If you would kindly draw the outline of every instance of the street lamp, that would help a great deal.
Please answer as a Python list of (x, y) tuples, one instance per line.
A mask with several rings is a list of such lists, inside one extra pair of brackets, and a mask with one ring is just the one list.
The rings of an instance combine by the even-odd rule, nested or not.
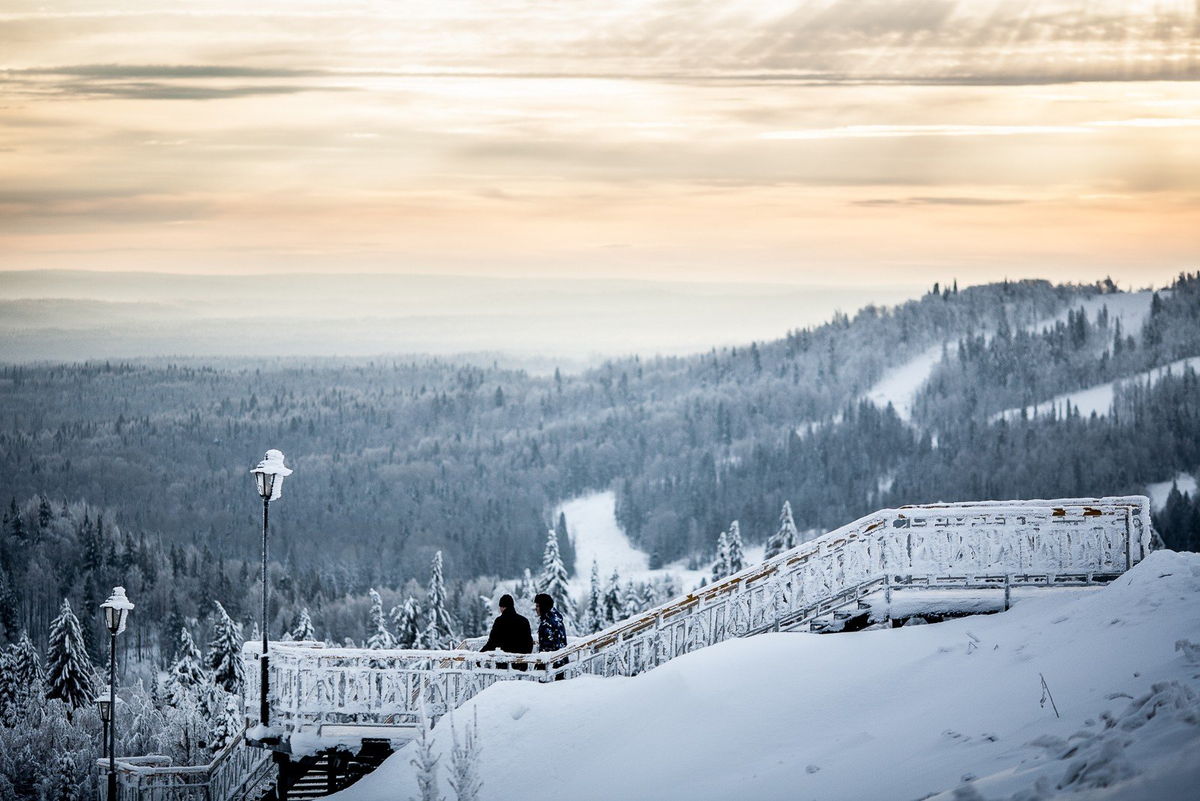
[(106, 626), (110, 634), (110, 680), (107, 702), (99, 702), (101, 718), (107, 722), (107, 746), (109, 762), (108, 783), (108, 801), (116, 801), (115, 745), (115, 701), (116, 669), (115, 646), (117, 635), (123, 632), (130, 612), (134, 607), (125, 594), (125, 588), (117, 586), (113, 588), (112, 594), (101, 606), (104, 612)]
[(252, 471), (255, 479), (258, 492), (263, 501), (262, 622), (262, 648), (260, 660), (260, 724), (265, 728), (268, 724), (268, 543), (268, 521), (269, 503), (280, 497), (283, 479), (294, 471), (284, 466), (284, 456), (280, 450), (271, 449), (267, 451), (264, 457)]
[(105, 688), (97, 698), (96, 702), (101, 720), (103, 725), (103, 757), (108, 758), (108, 749), (109, 727), (111, 720), (112, 701), (111, 694), (111, 688)]

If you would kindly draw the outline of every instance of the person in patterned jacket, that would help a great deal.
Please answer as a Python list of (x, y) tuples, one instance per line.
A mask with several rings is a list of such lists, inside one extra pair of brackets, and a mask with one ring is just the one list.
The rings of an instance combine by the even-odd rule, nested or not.
[(556, 651), (565, 647), (567, 643), (564, 623), (560, 612), (554, 608), (554, 600), (546, 592), (536, 595), (534, 601), (535, 611), (540, 619), (538, 634), (539, 651), (544, 653)]

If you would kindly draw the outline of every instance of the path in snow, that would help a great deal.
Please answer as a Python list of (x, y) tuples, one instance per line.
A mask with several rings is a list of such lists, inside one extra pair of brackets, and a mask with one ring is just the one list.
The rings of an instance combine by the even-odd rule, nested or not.
[[(602, 582), (606, 585), (615, 567), (624, 581), (645, 582), (674, 575), (681, 590), (689, 590), (698, 584), (706, 570), (688, 570), (684, 564), (675, 563), (658, 570), (649, 570), (649, 555), (635, 546), (626, 535), (615, 517), (615, 492), (607, 491), (587, 495), (564, 503), (555, 512), (555, 521), (560, 512), (566, 516), (568, 531), (575, 549), (575, 573), (570, 582), (570, 591), (575, 598), (581, 598), (589, 589), (592, 560), (597, 561)], [(762, 560), (765, 550), (763, 545), (746, 548), (747, 563), (752, 564)], [(719, 532), (713, 532), (714, 543)]]
[(1194, 498), (1197, 490), (1197, 481), (1194, 476), (1186, 473), (1179, 473), (1173, 481), (1159, 482), (1147, 485), (1147, 494), (1150, 499), (1151, 507), (1154, 512), (1159, 512), (1165, 507), (1167, 499), (1173, 484), (1177, 484), (1179, 491), (1188, 494)]
[[(1101, 416), (1107, 415), (1111, 409), (1115, 384), (1138, 382), (1147, 385), (1152, 385), (1168, 374), (1179, 375), (1187, 368), (1200, 372), (1200, 357), (1192, 357), (1131, 376), (1085, 389), (1063, 394), (1033, 406), (1025, 407), (1028, 416), (1044, 416), (1053, 411), (1060, 415), (1065, 411), (1067, 401), (1074, 407), (1078, 407), (1081, 416), (1087, 417), (1094, 413)], [(989, 421), (994, 422), (1002, 418), (1012, 421), (1020, 417), (1022, 408), (1016, 408), (993, 414)]]
[(916, 394), (927, 381), (942, 358), (944, 346), (940, 344), (928, 349), (909, 361), (886, 371), (878, 382), (864, 396), (877, 407), (884, 408), (891, 403), (900, 418), (908, 423), (912, 417), (912, 407)]
[[(765, 634), (701, 649), (635, 678), (584, 677), (550, 684), (511, 681), (494, 684), (434, 730), (434, 755), (439, 756), (441, 789), (450, 798), (451, 728), (479, 720), (481, 799), (728, 799), (732, 798), (909, 801), (944, 791), (943, 799), (1124, 799), (1195, 800), (1200, 772), (1200, 555), (1157, 552), (1107, 588), (1049, 590), (1019, 598), (1010, 612), (931, 625), (836, 635)], [(337, 798), (341, 801), (385, 801), (418, 796), (411, 744)], [(1049, 687), (1061, 719), (1042, 698), (1042, 676)]]

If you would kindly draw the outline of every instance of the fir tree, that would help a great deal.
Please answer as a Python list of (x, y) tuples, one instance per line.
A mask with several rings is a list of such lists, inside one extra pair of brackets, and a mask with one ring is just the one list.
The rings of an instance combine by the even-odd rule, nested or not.
[(368, 629), (370, 635), (367, 641), (367, 648), (375, 650), (386, 650), (395, 648), (395, 640), (388, 628), (383, 611), (382, 600), (379, 594), (375, 589), (371, 587), (369, 594), (371, 601), (370, 615)]
[(638, 614), (646, 609), (642, 604), (642, 599), (638, 589), (632, 581), (626, 583), (622, 603), (627, 616)]
[(743, 544), (740, 534), (739, 522), (735, 520), (731, 523), (728, 540), (728, 575), (732, 575), (742, 571), (746, 567)]
[(646, 611), (653, 608), (658, 605), (658, 595), (652, 582), (647, 582), (642, 588), (639, 606), (641, 611)]
[(594, 559), (591, 571), (588, 600), (583, 619), (583, 625), (585, 630), (590, 633), (598, 632), (604, 628), (604, 607), (597, 560)]
[(570, 618), (571, 606), (568, 587), (568, 574), (560, 556), (557, 533), (554, 529), (549, 529), (544, 554), (542, 571), (539, 583), (539, 592), (549, 594), (563, 617), (565, 625), (570, 632), (572, 625)]
[(796, 546), (798, 539), (796, 528), (793, 520), (790, 502), (785, 501), (779, 518), (779, 529), (768, 538), (763, 559), (770, 559)]
[(245, 679), (245, 669), (241, 653), (243, 642), (241, 625), (233, 621), (219, 602), (214, 601), (217, 613), (210, 640), (208, 644), (209, 652), (208, 666), (212, 671), (212, 682), (226, 692), (238, 695), (242, 692)]
[(605, 625), (610, 625), (624, 619), (626, 615), (621, 595), (619, 571), (615, 567), (603, 597), (603, 608)]
[(414, 597), (408, 596), (401, 607), (394, 607), (391, 611), (391, 618), (396, 637), (396, 647), (403, 649), (422, 649), (423, 635), (421, 622), (422, 612), (420, 604)]
[(711, 578), (714, 583), (729, 575), (729, 547), (728, 536), (726, 532), (722, 531), (718, 539), (716, 555), (712, 567), (711, 574)]
[(69, 602), (64, 598), (59, 614), (51, 624), (47, 654), (47, 688), (46, 697), (50, 699), (60, 698), (71, 710), (92, 702), (97, 692), (97, 683), (94, 670), (87, 657), (79, 622), (72, 611)]
[(425, 638), (427, 647), (434, 649), (447, 649), (453, 647), (455, 638), (453, 622), (446, 608), (446, 593), (442, 571), (443, 563), (441, 551), (437, 551), (432, 561), (427, 603), (428, 622), (426, 628)]
[(231, 743), (240, 739), (245, 723), (238, 697), (232, 694), (218, 690), (217, 697), (220, 701), (210, 712), (210, 719), (213, 721), (209, 736), (209, 748), (214, 753), (222, 749)]
[(173, 661), (168, 671), (168, 703), (172, 706), (179, 706), (185, 698), (195, 695), (206, 679), (202, 666), (201, 655), (189, 631), (185, 627), (180, 629), (179, 645)]
[(303, 607), (299, 615), (296, 624), (292, 632), (292, 636), (295, 641), (312, 641), (317, 639), (307, 607)]

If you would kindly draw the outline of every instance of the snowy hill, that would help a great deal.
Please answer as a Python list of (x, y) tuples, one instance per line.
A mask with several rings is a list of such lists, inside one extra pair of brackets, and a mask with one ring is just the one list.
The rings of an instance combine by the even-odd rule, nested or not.
[[(910, 799), (935, 797), (971, 799), (1116, 798), (1193, 799), (1200, 779), (1200, 561), (1200, 556), (1159, 551), (1108, 588), (1048, 591), (1023, 600), (1007, 613), (934, 625), (840, 635), (776, 634), (729, 642), (681, 658), (632, 680), (583, 678), (555, 684), (500, 683), (480, 694), (457, 714), (459, 725), (478, 713), (484, 798), (562, 799), (667, 798)], [(416, 795), (409, 747), (339, 797), (343, 801), (391, 801)], [(441, 755), (443, 791), (450, 758), (450, 720), (435, 729), (435, 751)], [(1061, 718), (1042, 699), (1041, 676), (1045, 677)]]
[[(1082, 416), (1107, 415), (1111, 410), (1116, 384), (1152, 386), (1165, 376), (1172, 375), (1179, 376), (1189, 370), (1200, 371), (1200, 356), (1178, 360), (1166, 365), (1131, 376), (1062, 395), (1023, 409), (1028, 416), (1044, 416), (1053, 412), (1061, 416), (1066, 412), (1068, 404)], [(1007, 409), (992, 416), (991, 422), (1004, 418), (1010, 422), (1020, 417), (1022, 408)]]

